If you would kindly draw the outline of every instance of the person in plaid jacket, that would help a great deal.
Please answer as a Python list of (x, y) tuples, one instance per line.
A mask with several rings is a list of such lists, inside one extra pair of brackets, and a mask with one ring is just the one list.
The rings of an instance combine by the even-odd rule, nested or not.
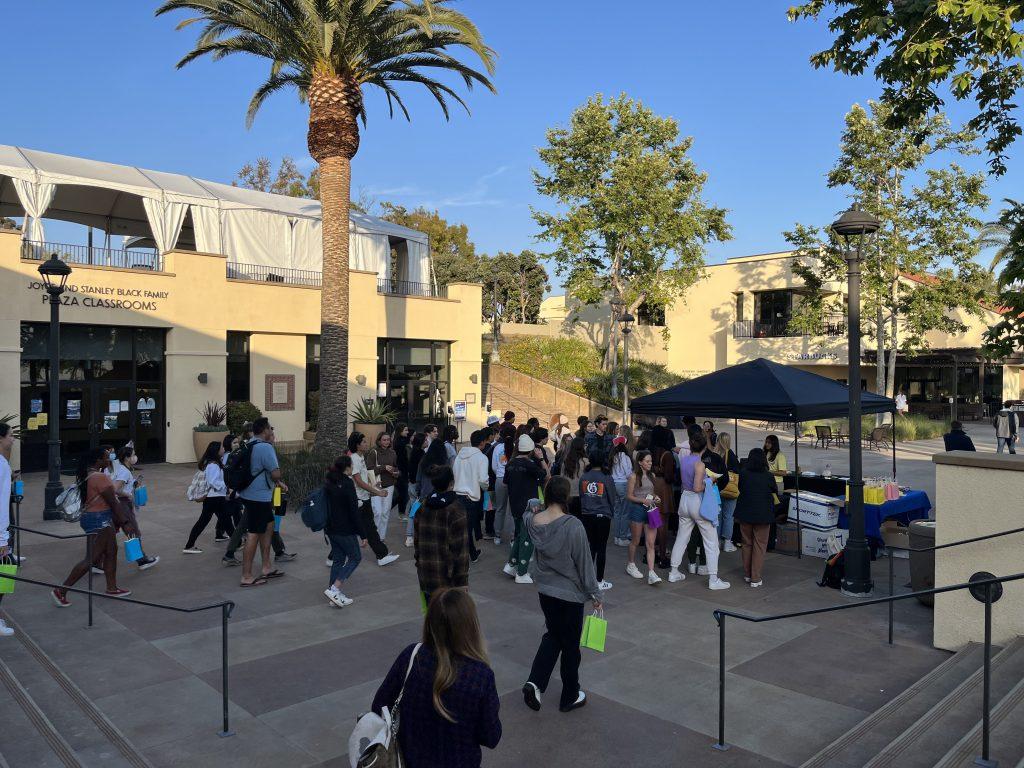
[(454, 491), (454, 476), (451, 468), (444, 464), (433, 468), (430, 478), (434, 491), (426, 500), (414, 517), (414, 554), (420, 587), (428, 604), (432, 593), (436, 590), (449, 587), (467, 587), (470, 562), (467, 541), (467, 520), (465, 510)]

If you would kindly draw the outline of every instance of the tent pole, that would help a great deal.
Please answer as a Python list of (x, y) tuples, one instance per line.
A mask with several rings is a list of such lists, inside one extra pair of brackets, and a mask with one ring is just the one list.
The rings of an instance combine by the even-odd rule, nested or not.
[(798, 559), (802, 559), (802, 543), (801, 520), (800, 497), (799, 447), (799, 421), (794, 420), (794, 445), (795, 449), (794, 464), (795, 491), (796, 505), (797, 539), (798, 548), (797, 551)]
[(738, 429), (738, 418), (734, 420), (734, 450), (736, 453), (738, 459), (739, 456), (738, 430)]
[(897, 411), (893, 410), (893, 417), (892, 452), (892, 465), (894, 482), (896, 481), (897, 471), (896, 464), (897, 460), (896, 455), (896, 419), (898, 415)]

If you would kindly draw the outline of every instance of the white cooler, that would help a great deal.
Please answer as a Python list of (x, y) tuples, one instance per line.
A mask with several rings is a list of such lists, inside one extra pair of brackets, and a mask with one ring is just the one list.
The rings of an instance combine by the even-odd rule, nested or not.
[(801, 534), (802, 554), (807, 557), (826, 558), (833, 554), (829, 551), (828, 544), (830, 537), (834, 535), (840, 548), (845, 547), (849, 534), (848, 529), (833, 528), (801, 527)]
[[(844, 504), (842, 499), (809, 492), (801, 491), (799, 495), (800, 504), (799, 517), (801, 525), (809, 525), (819, 528), (832, 528), (838, 525), (840, 507)], [(797, 522), (797, 498), (794, 493), (790, 498), (790, 502), (788, 514), (789, 522), (793, 523)]]

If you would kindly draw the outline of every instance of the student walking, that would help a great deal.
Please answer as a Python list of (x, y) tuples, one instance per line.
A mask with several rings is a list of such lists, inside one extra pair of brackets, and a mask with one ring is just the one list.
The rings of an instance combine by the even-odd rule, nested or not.
[(392, 707), (401, 695), (398, 742), (406, 768), (481, 768), (483, 747), (495, 749), (502, 735), (495, 678), (489, 664), (475, 606), (469, 594), (462, 589), (444, 589), (438, 591), (428, 605), (421, 644), (407, 646), (398, 656), (374, 697), (371, 708), (375, 712)]
[[(9, 527), (11, 523), (10, 513), (11, 507), (11, 495), (13, 478), (9, 458), (14, 440), (14, 431), (9, 422), (0, 422), (0, 561), (6, 558), (12, 557)], [(12, 636), (15, 632), (0, 618), (0, 637)], [(4, 595), (0, 595), (1, 602)]]
[(223, 445), (217, 441), (210, 441), (198, 465), (198, 469), (203, 472), (209, 489), (203, 501), (200, 516), (192, 528), (182, 552), (186, 554), (199, 554), (203, 551), (196, 546), (196, 542), (211, 520), (216, 517), (217, 525), (235, 532), (227, 507), (227, 496), (228, 490), (225, 483), (222, 461)]
[(482, 538), (481, 521), (483, 510), (483, 494), (489, 484), (488, 461), (482, 450), (489, 441), (491, 433), (489, 429), (482, 429), (472, 433), (470, 440), (471, 445), (461, 448), (453, 464), (453, 473), (455, 478), (454, 491), (466, 511), (468, 552), (471, 561), (475, 563), (481, 555), (474, 542)]
[[(628, 513), (627, 486), (629, 477), (633, 471), (633, 464), (629, 447), (629, 437), (621, 435), (613, 439), (613, 449), (610, 462), (611, 468), (611, 476), (616, 493), (617, 504), (613, 519), (613, 527), (614, 545), (623, 547), (628, 546), (630, 541)], [(620, 431), (628, 428), (622, 427)]]
[(591, 600), (595, 610), (601, 610), (601, 594), (586, 533), (582, 522), (565, 512), (569, 496), (569, 481), (562, 477), (553, 477), (547, 483), (544, 494), (547, 507), (542, 511), (526, 511), (525, 524), (535, 545), (535, 557), (530, 569), (538, 586), (540, 606), (545, 618), (546, 629), (534, 659), (528, 679), (523, 687), (524, 702), (533, 710), (539, 710), (556, 662), (560, 662), (560, 674), (562, 685), (559, 708), (563, 713), (586, 705), (586, 694), (579, 686), (580, 640), (584, 617), (584, 603)]
[[(116, 581), (117, 549), (114, 526), (116, 522), (122, 523), (126, 534), (136, 534), (133, 524), (122, 513), (119, 501), (116, 496), (112, 479), (103, 471), (110, 466), (109, 452), (104, 448), (94, 448), (79, 458), (76, 480), (82, 502), (82, 511), (79, 523), (85, 533), (92, 537), (92, 561), (84, 559), (75, 565), (63, 583), (63, 587), (72, 587), (85, 575), (91, 566), (102, 567), (106, 581), (106, 594), (113, 597), (126, 597), (132, 592), (119, 588)], [(55, 604), (62, 608), (71, 606), (66, 589), (59, 587), (52, 590), (51, 596)]]
[[(233, 492), (229, 490), (225, 498), (225, 523), (219, 517), (216, 522), (214, 543), (220, 543), (229, 541), (236, 527), (239, 523), (241, 514), (241, 505), (235, 497)], [(226, 464), (229, 455), (240, 447), (239, 437), (228, 434), (222, 441), (221, 463), (222, 467)]]
[(386, 495), (384, 491), (370, 483), (365, 457), (368, 446), (368, 441), (363, 433), (355, 431), (348, 437), (348, 447), (352, 462), (352, 471), (351, 476), (356, 488), (356, 493), (359, 504), (359, 512), (363, 530), (369, 546), (376, 558), (379, 566), (386, 566), (399, 559), (399, 555), (390, 553), (387, 546), (380, 538), (374, 519), (371, 497), (375, 496), (380, 497)]
[(392, 445), (392, 435), (382, 431), (376, 438), (374, 448), (366, 453), (366, 467), (368, 472), (372, 472), (376, 475), (378, 489), (383, 491), (383, 495), (375, 494), (371, 496), (371, 507), (375, 526), (379, 537), (382, 541), (386, 540), (388, 524), (393, 500), (395, 485), (398, 478), (397, 455)]
[(653, 457), (649, 451), (643, 450), (637, 452), (634, 464), (634, 471), (629, 477), (627, 483), (628, 516), (631, 532), (631, 537), (628, 549), (628, 563), (625, 572), (633, 578), (640, 579), (644, 577), (636, 564), (636, 552), (643, 536), (646, 549), (647, 577), (648, 584), (654, 585), (663, 581), (655, 570), (655, 546), (658, 527), (650, 524), (650, 512), (662, 501), (654, 493)]
[(468, 529), (465, 510), (454, 491), (454, 475), (449, 467), (443, 465), (433, 468), (431, 480), (435, 491), (426, 499), (414, 518), (414, 553), (420, 589), (428, 603), (436, 590), (452, 587), (467, 587), (469, 570)]
[(706, 469), (702, 456), (707, 447), (706, 439), (701, 432), (692, 432), (689, 439), (690, 454), (681, 460), (681, 482), (683, 490), (678, 511), (679, 521), (679, 531), (671, 553), (671, 569), (669, 575), (669, 582), (678, 582), (684, 580), (686, 576), (678, 570), (694, 527), (699, 528), (707, 561), (707, 570), (709, 577), (709, 590), (727, 590), (731, 585), (718, 577), (719, 549), (717, 531), (714, 524), (702, 517), (700, 513), (702, 498), (705, 489)]
[(993, 426), (996, 430), (997, 444), (997, 453), (1003, 453), (1004, 448), (1011, 454), (1015, 454), (1015, 444), (1018, 438), (1018, 423), (1017, 414), (1010, 410), (1012, 403), (1007, 401), (993, 420)]
[(425, 432), (427, 438), (424, 455), (419, 464), (417, 477), (420, 489), (420, 498), (425, 498), (433, 492), (430, 476), (434, 467), (448, 464), (448, 456), (445, 444), (440, 438), (438, 427), (434, 425), (427, 425)]
[[(267, 417), (258, 417), (253, 424), (253, 437), (249, 442), (249, 473), (253, 480), (238, 493), (245, 511), (248, 535), (244, 544), (241, 587), (252, 587), (264, 585), (270, 579), (285, 575), (274, 568), (271, 558), (271, 542), (274, 532), (273, 490), (276, 486), (287, 493), (287, 485), (283, 482), (276, 452), (274, 448), (275, 436), (274, 429)], [(261, 576), (253, 576), (253, 565), (258, 547), (261, 555)]]
[[(740, 494), (736, 504), (735, 515), (740, 524), (743, 546), (744, 581), (756, 588), (762, 586), (762, 571), (768, 544), (771, 526), (774, 521), (774, 498), (778, 492), (776, 478), (769, 472), (764, 450), (755, 448), (750, 451), (747, 459), (739, 473), (739, 486)], [(726, 438), (724, 434), (719, 436), (719, 442)]]
[(612, 583), (605, 580), (606, 550), (613, 517), (619, 503), (614, 483), (605, 468), (605, 458), (598, 449), (589, 456), (589, 467), (579, 480), (578, 484), (581, 507), (581, 518), (586, 532), (591, 554), (595, 564), (596, 576), (599, 582), (599, 588), (603, 591), (611, 589)]
[(507, 465), (514, 453), (515, 441), (515, 428), (513, 424), (508, 423), (503, 425), (499, 433), (499, 440), (492, 451), (491, 468), (495, 475), (494, 504), (495, 508), (494, 523), (494, 544), (498, 546), (502, 545), (502, 536), (507, 538), (506, 529), (509, 509), (508, 488), (504, 480)]
[[(115, 493), (122, 505), (122, 509), (136, 532), (141, 544), (141, 531), (136, 514), (135, 497), (135, 491), (138, 481), (134, 471), (134, 467), (138, 460), (132, 443), (131, 441), (114, 452), (114, 459), (110, 468), (106, 471), (110, 476), (114, 484)], [(141, 556), (134, 561), (140, 570), (146, 570), (158, 564), (160, 560), (160, 556), (150, 556), (143, 552)]]
[(328, 503), (328, 516), (324, 531), (331, 548), (331, 569), (328, 588), (323, 593), (331, 604), (341, 608), (351, 605), (354, 601), (342, 592), (345, 581), (349, 579), (361, 561), (360, 543), (366, 543), (366, 535), (360, 515), (355, 486), (352, 479), (353, 460), (348, 456), (340, 456), (326, 472), (325, 487)]
[(528, 531), (523, 523), (523, 517), (529, 500), (538, 497), (540, 488), (549, 476), (548, 469), (543, 452), (536, 448), (532, 439), (524, 433), (518, 438), (515, 455), (505, 468), (504, 482), (508, 489), (508, 503), (513, 518), (515, 531), (508, 561), (503, 569), (506, 575), (514, 576), (517, 584), (533, 584), (528, 568), (533, 551), (533, 547)]
[(412, 435), (410, 428), (405, 424), (400, 422), (395, 426), (393, 444), (396, 457), (395, 465), (398, 470), (395, 483), (391, 509), (398, 508), (399, 520), (405, 520), (407, 513), (409, 497), (409, 465), (410, 442)]

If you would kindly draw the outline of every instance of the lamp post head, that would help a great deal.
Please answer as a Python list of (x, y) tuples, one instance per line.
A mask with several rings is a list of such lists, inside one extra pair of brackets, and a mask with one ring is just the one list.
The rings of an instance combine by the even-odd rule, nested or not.
[(848, 242), (852, 237), (873, 234), (880, 228), (880, 221), (870, 213), (862, 210), (859, 206), (855, 205), (840, 216), (831, 226), (831, 230)]
[(609, 302), (614, 314), (616, 317), (621, 314), (625, 304), (620, 295), (616, 295)]
[(628, 335), (631, 331), (635, 318), (632, 314), (627, 312), (619, 317), (619, 320), (621, 324), (623, 333)]
[(43, 280), (47, 292), (54, 295), (60, 295), (64, 291), (67, 279), (72, 271), (71, 267), (60, 259), (56, 253), (52, 253), (49, 259), (39, 266), (38, 270)]

